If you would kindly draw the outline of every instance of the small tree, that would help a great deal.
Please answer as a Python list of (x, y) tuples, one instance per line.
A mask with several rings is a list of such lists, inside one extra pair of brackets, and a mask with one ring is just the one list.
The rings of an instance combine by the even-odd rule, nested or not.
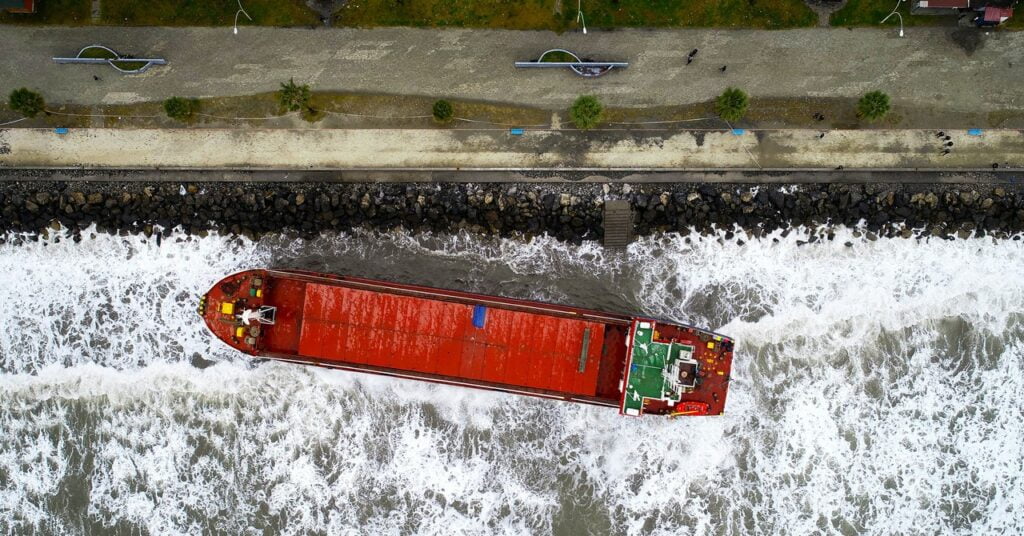
[(603, 107), (595, 96), (584, 95), (577, 98), (569, 110), (569, 114), (570, 118), (577, 128), (584, 130), (593, 128), (599, 124), (602, 119), (603, 113)]
[(41, 95), (26, 88), (21, 88), (12, 91), (9, 97), (9, 105), (11, 109), (29, 118), (34, 117), (45, 110), (45, 102)]
[(452, 120), (454, 112), (451, 103), (442, 99), (443, 100), (438, 100), (433, 104), (432, 109), (433, 118), (437, 121), (442, 123), (446, 123)]
[(871, 91), (862, 96), (857, 105), (857, 113), (858, 117), (871, 121), (880, 119), (886, 115), (890, 109), (890, 100), (888, 95), (880, 91)]
[(747, 110), (749, 102), (748, 95), (743, 91), (737, 88), (729, 87), (716, 99), (715, 108), (715, 112), (726, 121), (733, 122), (740, 120), (745, 114)]
[(298, 111), (304, 108), (309, 108), (308, 104), (311, 97), (311, 92), (309, 86), (305, 84), (301, 85), (295, 84), (292, 78), (289, 82), (281, 84), (281, 89), (278, 95), (281, 106), (288, 111)]
[(187, 122), (193, 119), (194, 115), (199, 111), (200, 105), (198, 99), (188, 99), (180, 97), (172, 97), (165, 100), (163, 104), (164, 109), (168, 117), (183, 122)]

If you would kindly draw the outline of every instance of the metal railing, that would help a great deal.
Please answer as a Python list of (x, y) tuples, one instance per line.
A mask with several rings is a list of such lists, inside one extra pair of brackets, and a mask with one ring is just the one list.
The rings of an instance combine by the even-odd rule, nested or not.
[[(615, 68), (625, 68), (629, 66), (628, 62), (614, 61), (583, 61), (574, 53), (564, 49), (550, 49), (541, 54), (537, 60), (529, 61), (516, 61), (514, 64), (516, 68), (568, 68), (580, 76), (589, 77), (595, 77), (603, 75)], [(544, 61), (544, 57), (551, 53), (562, 53), (567, 54), (577, 60), (568, 62), (557, 61)]]
[[(108, 64), (116, 70), (124, 74), (136, 74), (144, 72), (150, 67), (154, 65), (166, 65), (167, 61), (162, 58), (135, 58), (123, 57), (115, 51), (107, 47), (100, 45), (91, 45), (82, 48), (75, 57), (53, 57), (52, 60), (59, 64)], [(88, 58), (82, 56), (88, 49), (99, 49), (104, 50), (115, 56), (111, 58)], [(141, 67), (134, 69), (122, 69), (118, 63), (143, 63)]]

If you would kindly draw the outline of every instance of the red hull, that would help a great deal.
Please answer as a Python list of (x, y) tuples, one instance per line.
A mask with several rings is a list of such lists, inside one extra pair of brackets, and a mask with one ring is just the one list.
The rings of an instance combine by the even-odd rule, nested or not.
[[(251, 355), (308, 364), (601, 405), (629, 409), (623, 393), (639, 380), (627, 378), (627, 363), (631, 361), (630, 335), (641, 320), (629, 316), (556, 305), (349, 277), (294, 271), (254, 270), (228, 276), (201, 299), (200, 312), (210, 330), (229, 345)], [(724, 341), (712, 357), (719, 358), (719, 374), (702, 365), (703, 378), (685, 393), (686, 407), (678, 397), (659, 400), (644, 398), (642, 413), (720, 414), (724, 408), (732, 344), (729, 340), (702, 330), (657, 322), (654, 334), (691, 350), (698, 342), (703, 350), (706, 340)], [(267, 318), (260, 322), (255, 312), (262, 307)]]

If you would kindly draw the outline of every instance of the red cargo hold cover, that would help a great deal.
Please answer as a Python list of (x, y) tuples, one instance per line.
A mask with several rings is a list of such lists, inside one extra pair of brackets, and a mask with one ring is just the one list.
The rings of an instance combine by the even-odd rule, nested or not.
[[(333, 361), (363, 364), (587, 396), (595, 395), (604, 336), (604, 324), (594, 322), (488, 307), (484, 315), (484, 327), (473, 326), (474, 306), (470, 305), (328, 285), (307, 283), (305, 290), (298, 349), (300, 355)], [(589, 328), (589, 341), (584, 372), (578, 372), (585, 331)]]

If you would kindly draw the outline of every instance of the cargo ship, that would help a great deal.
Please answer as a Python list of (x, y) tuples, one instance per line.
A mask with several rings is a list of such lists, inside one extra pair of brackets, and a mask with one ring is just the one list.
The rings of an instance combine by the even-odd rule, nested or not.
[(307, 271), (258, 269), (237, 273), (224, 278), (199, 300), (198, 311), (212, 333), (231, 347), (254, 356), (290, 362), (617, 408), (622, 415), (698, 416), (723, 414), (729, 385), (734, 343), (730, 338), (698, 328), (654, 319), (537, 302)]

